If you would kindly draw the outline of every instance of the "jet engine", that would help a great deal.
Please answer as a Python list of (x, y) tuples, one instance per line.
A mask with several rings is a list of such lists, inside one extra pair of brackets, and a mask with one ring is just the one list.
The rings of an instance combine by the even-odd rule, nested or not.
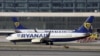
[(32, 39), (31, 42), (34, 43), (40, 43), (41, 41), (41, 39), (39, 38), (35, 38), (37, 39)]

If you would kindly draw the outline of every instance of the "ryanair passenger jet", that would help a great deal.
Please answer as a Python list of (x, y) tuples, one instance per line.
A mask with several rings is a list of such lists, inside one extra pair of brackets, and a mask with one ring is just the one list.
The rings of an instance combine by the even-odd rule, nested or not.
[[(48, 29), (50, 30), (44, 29), (46, 30), (38, 29), (29, 29), (20, 24), (20, 23), (16, 17), (13, 17), (12, 19), (14, 23), (15, 31), (17, 33), (26, 33), (39, 32), (45, 32), (58, 33), (63, 33), (72, 32), (76, 30), (56, 30)], [(87, 25), (89, 24), (85, 22), (87, 22), (87, 19), (84, 23), (84, 26), (85, 24)], [(88, 19), (91, 18), (93, 18), (93, 16), (89, 16), (91, 17), (88, 17)], [(89, 30), (92, 31), (92, 29)], [(85, 27), (86, 27), (87, 26), (85, 26)], [(91, 28), (91, 27), (90, 26), (90, 28)]]
[(5, 39), (12, 41), (11, 42), (17, 43), (15, 42), (19, 41), (26, 41), (24, 42), (29, 41), (33, 43), (46, 43), (47, 45), (51, 44), (49, 45), (53, 45), (53, 42), (64, 42), (77, 40), (85, 38), (89, 36), (90, 36), (90, 32), (91, 24), (93, 21), (94, 17), (92, 16), (88, 18), (85, 22), (86, 23), (83, 23), (81, 27), (80, 27), (74, 31), (73, 32), (61, 33), (55, 33), (47, 32), (49, 33), (44, 32), (42, 33), (40, 32), (36, 33), (38, 32), (28, 33), (18, 33), (12, 34)]

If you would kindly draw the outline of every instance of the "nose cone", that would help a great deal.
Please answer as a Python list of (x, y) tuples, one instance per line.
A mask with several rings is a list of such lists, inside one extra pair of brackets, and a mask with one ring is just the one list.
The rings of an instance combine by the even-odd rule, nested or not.
[(8, 40), (11, 40), (11, 37), (9, 36), (5, 38)]

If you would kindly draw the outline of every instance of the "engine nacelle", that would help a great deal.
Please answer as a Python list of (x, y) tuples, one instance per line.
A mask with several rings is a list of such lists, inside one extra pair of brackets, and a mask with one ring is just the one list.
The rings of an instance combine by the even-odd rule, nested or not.
[(37, 39), (32, 39), (31, 42), (34, 43), (40, 43), (41, 41), (41, 39), (39, 38), (35, 38)]

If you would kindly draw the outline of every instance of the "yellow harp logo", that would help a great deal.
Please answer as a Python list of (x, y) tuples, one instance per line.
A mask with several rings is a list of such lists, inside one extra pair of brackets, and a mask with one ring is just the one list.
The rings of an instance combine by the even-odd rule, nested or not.
[(85, 24), (84, 22), (84, 26), (87, 30), (88, 29), (91, 27), (91, 24), (86, 22)]
[(15, 26), (18, 27), (19, 26), (19, 22), (15, 22)]

